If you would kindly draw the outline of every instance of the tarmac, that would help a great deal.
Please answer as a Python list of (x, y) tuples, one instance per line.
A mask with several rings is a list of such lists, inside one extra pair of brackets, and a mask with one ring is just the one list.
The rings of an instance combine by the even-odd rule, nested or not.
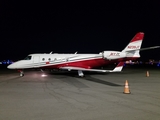
[[(43, 73), (40, 71), (31, 70), (25, 71), (25, 76), (20, 77), (18, 71), (4, 69), (0, 70), (0, 120), (160, 120), (160, 68), (133, 68), (125, 67), (121, 73), (85, 73), (85, 77), (83, 78), (77, 76), (77, 72), (55, 72), (49, 73), (47, 72), (46, 76), (41, 76)], [(128, 80), (130, 94), (124, 94), (124, 85), (126, 80)], [(149, 77), (146, 77), (146, 72), (149, 71)]]

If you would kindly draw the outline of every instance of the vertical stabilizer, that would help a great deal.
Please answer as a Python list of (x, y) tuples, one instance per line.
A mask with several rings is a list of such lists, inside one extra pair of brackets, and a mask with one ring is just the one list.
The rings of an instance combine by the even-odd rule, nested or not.
[(121, 51), (123, 52), (127, 52), (127, 57), (140, 57), (139, 52), (139, 50), (141, 47), (144, 36), (144, 33), (142, 32), (140, 32), (136, 34), (127, 46), (126, 46), (124, 50)]

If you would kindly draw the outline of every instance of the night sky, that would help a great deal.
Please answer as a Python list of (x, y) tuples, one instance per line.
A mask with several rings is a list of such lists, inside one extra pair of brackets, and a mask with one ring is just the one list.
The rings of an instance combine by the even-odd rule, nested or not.
[[(0, 2), (0, 45), (0, 60), (9, 59), (16, 60), (25, 58), (28, 54), (35, 53), (49, 53), (52, 51), (55, 53), (73, 53), (77, 51), (80, 53), (98, 53), (104, 50), (121, 50), (127, 45), (134, 35), (138, 32), (144, 32), (145, 34), (144, 40), (141, 47), (147, 47), (160, 45), (160, 2), (150, 2), (146, 1), (142, 2), (138, 1), (125, 1), (113, 2), (115, 1), (106, 2), (106, 0), (102, 1), (87, 1), (78, 0), (70, 2), (66, 1), (56, 2), (39, 1), (35, 2), (26, 0), (23, 0), (18, 2), (5, 0)], [(148, 59), (150, 58), (155, 59), (160, 59), (160, 49), (154, 49), (156, 50), (141, 51), (141, 58)]]

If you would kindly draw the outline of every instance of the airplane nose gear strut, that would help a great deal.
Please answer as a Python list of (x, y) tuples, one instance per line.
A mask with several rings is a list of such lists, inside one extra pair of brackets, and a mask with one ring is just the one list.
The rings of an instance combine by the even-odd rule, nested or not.
[(21, 77), (25, 75), (24, 74), (23, 70), (17, 70), (21, 73), (20, 74)]

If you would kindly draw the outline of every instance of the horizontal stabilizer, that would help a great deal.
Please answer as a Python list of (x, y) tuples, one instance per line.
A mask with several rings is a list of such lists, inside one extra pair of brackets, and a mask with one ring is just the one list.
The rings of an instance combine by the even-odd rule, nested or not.
[(140, 51), (145, 50), (153, 49), (160, 48), (160, 46), (153, 46), (153, 47), (141, 48)]
[(149, 47), (145, 48), (137, 49), (125, 51), (126, 52), (131, 52), (139, 50), (140, 51), (153, 49), (160, 48), (160, 46), (152, 46), (154, 47)]

